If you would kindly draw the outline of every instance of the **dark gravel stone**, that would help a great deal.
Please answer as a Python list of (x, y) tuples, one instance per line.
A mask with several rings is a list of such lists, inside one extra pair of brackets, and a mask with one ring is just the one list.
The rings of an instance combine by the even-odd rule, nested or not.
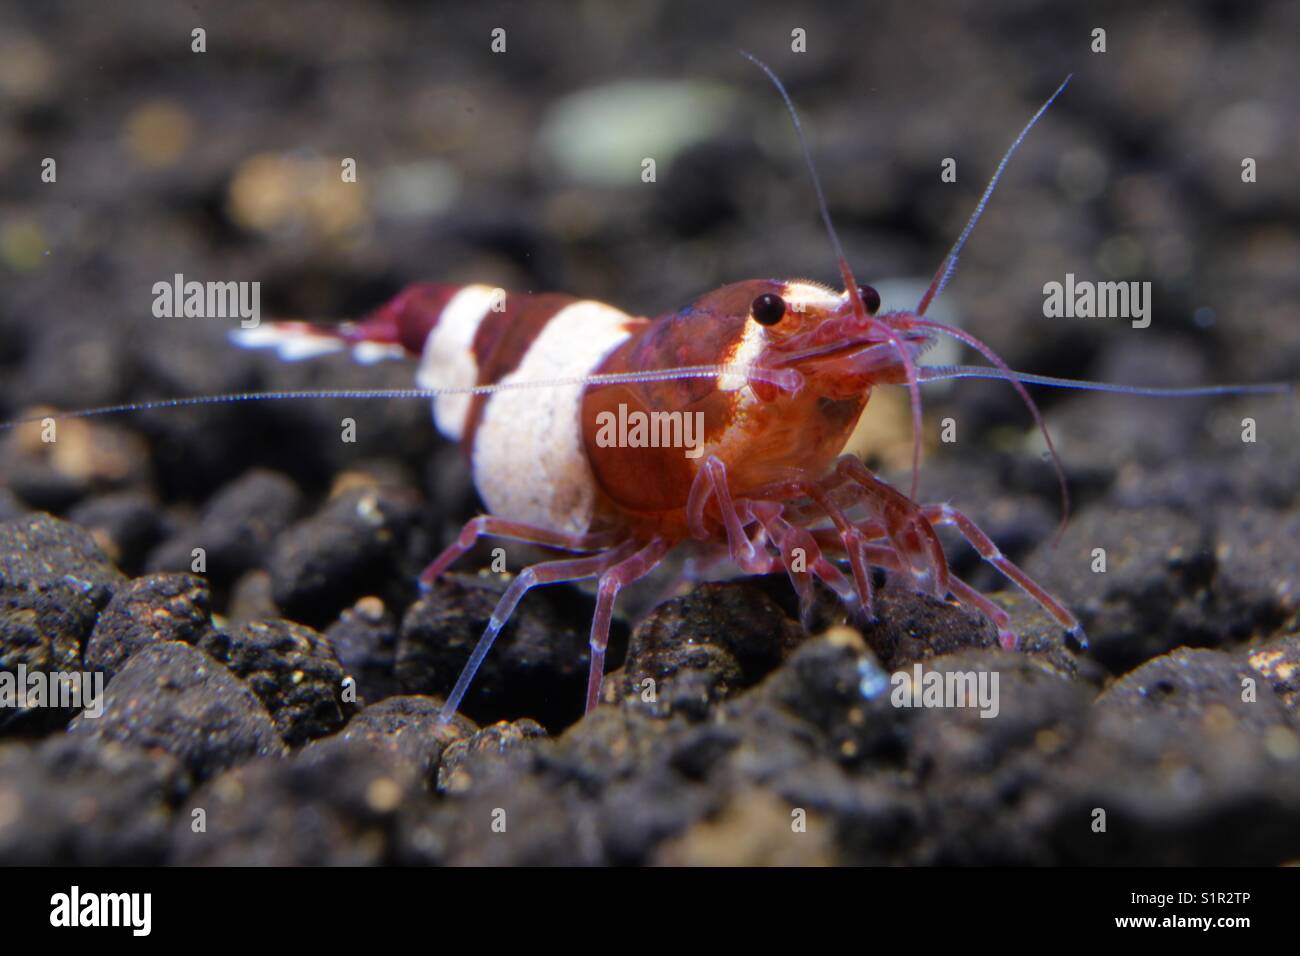
[(193, 548), (203, 548), (206, 556), (206, 573), (223, 582), (229, 582), (248, 569), (261, 565), (273, 540), (291, 524), (300, 509), (301, 494), (295, 484), (283, 474), (255, 467), (217, 491), (205, 505), (197, 525), (181, 532), (160, 546), (149, 556), (148, 567), (152, 570), (190, 571), (193, 566)]
[[(923, 799), (891, 779), (861, 778), (846, 773), (843, 768), (824, 758), (797, 771), (789, 772), (772, 783), (787, 807), (799, 807), (808, 813), (810, 834), (820, 818), (832, 827), (838, 851), (835, 863), (851, 865), (892, 865), (913, 861), (928, 822)], [(786, 809), (786, 829), (790, 828), (790, 809)]]
[(1126, 509), (1141, 509), (1157, 507), (1174, 508), (1191, 515), (1198, 515), (1246, 501), (1273, 508), (1286, 508), (1300, 489), (1300, 461), (1280, 461), (1276, 457), (1261, 455), (1244, 455), (1230, 467), (1226, 467), (1221, 454), (1188, 457), (1151, 467), (1134, 466), (1120, 470), (1110, 499), (1116, 506)]
[(570, 787), (559, 787), (534, 775), (514, 776), (493, 776), (466, 796), (439, 807), (440, 826), (446, 840), (445, 863), (452, 865), (479, 866), (578, 866), (600, 864), (605, 859), (597, 808)]
[(12, 672), (22, 663), (28, 670), (65, 671), (80, 669), (82, 640), (93, 628), (96, 618), (96, 607), (89, 597), (74, 585), (66, 582), (45, 582), (17, 588), (0, 588), (0, 668)]
[[(585, 695), (591, 602), (572, 589), (536, 588), (520, 603), (484, 662), (460, 710), (480, 725), (529, 716), (550, 729), (565, 726), (581, 715)], [(446, 696), (486, 626), (506, 583), (493, 577), (450, 574), (436, 582), (430, 594), (410, 607), (399, 632), (395, 673), (403, 693)]]
[(30, 509), (19, 500), (8, 487), (0, 487), (0, 522), (6, 522), (22, 516), (28, 513)]
[(878, 590), (874, 597), (876, 619), (863, 626), (862, 633), (884, 667), (892, 670), (937, 656), (972, 647), (992, 647), (997, 645), (996, 627), (977, 611), (919, 594), (902, 582), (895, 584)]
[[(1300, 860), (1296, 739), (1300, 459), (1294, 395), (1174, 400), (1032, 388), (1060, 449), (1076, 508), (1073, 529), (1053, 551), (1058, 492), (1025, 408), (1005, 381), (928, 385), (923, 501), (951, 501), (1085, 618), (1096, 651), (1071, 652), (1056, 625), (947, 529), (940, 532), (957, 573), (1010, 610), (1024, 653), (1004, 655), (980, 616), (900, 589), (880, 594), (880, 619), (859, 634), (820, 587), (809, 633), (789, 655), (750, 623), (763, 601), (736, 608), (701, 591), (652, 614), (627, 672), (619, 671), (628, 629), (615, 633), (603, 706), (582, 717), (590, 586), (541, 588), (526, 599), (472, 689), (460, 743), (432, 727), (438, 699), (387, 696), (450, 688), (505, 580), (460, 578), (415, 609), (414, 574), (481, 506), (461, 449), (437, 436), (427, 400), (236, 402), (61, 422), (55, 446), (29, 428), (0, 434), (0, 522), (40, 507), (80, 522), (122, 571), (191, 571), (191, 548), (202, 544), (219, 629), (285, 615), (323, 633), (370, 706), (341, 727), (331, 698), (325, 735), (290, 751), (257, 696), (225, 667), (106, 608), (128, 580), (91, 582), (52, 541), (4, 542), (0, 562), (55, 560), (56, 573), (0, 578), (0, 663), (69, 668), (130, 654), (109, 688), (126, 688), (101, 720), (149, 749), (139, 751), (52, 710), (0, 715), (0, 733), (55, 733), (0, 752), (0, 847), (20, 847), (15, 862), (820, 864), (1285, 863)], [(410, 386), (412, 362), (361, 364), (342, 354), (292, 364), (224, 341), (234, 321), (160, 320), (149, 313), (149, 287), (160, 278), (260, 280), (264, 316), (356, 320), (416, 279), (558, 289), (648, 314), (674, 313), (713, 283), (766, 274), (834, 276), (822, 229), (780, 161), (755, 163), (757, 141), (796, 145), (780, 109), (722, 108), (673, 161), (672, 188), (595, 187), (568, 156), (526, 148), (565, 114), (565, 96), (616, 93), (589, 68), (609, 60), (682, 63), (681, 89), (702, 91), (728, 21), (700, 30), (662, 3), (627, 31), (558, 17), (539, 4), (510, 13), (516, 30), (537, 39), (504, 58), (456, 57), (466, 17), (434, 30), (419, 4), (317, 1), (250, 18), (250, 4), (204, 4), (204, 24), (224, 49), (157, 102), (181, 50), (173, 23), (150, 27), (143, 14), (67, 17), (56, 4), (5, 5), (0, 154), (30, 172), (43, 154), (72, 161), (54, 188), (29, 175), (6, 179), (0, 265), (0, 420), (37, 410), (238, 391)], [(1032, 132), (931, 315), (960, 322), (1020, 370), (1123, 383), (1188, 385), (1296, 379), (1300, 177), (1276, 172), (1295, 149), (1296, 4), (1108, 4), (1106, 69), (1073, 86)], [(921, 4), (842, 5), (794, 82), (808, 128), (838, 131), (818, 154), (829, 206), (845, 219), (852, 253), (878, 276), (930, 276), (969, 212), (968, 202), (1054, 78), (1006, 68), (1028, 48), (1045, 67), (1080, 50), (1081, 20), (1022, 2), (1014, 12), (936, 17)], [(881, 681), (913, 664), (1000, 674), (999, 716), (893, 707)], [(1046, 318), (1041, 289), (1070, 270), (1079, 280), (1151, 279), (1153, 327), (1134, 331), (1126, 319)], [(382, 145), (349, 203), (295, 174), (302, 202), (275, 203), (282, 171), (314, 163), (285, 144), (378, 142)], [(871, 468), (906, 489), (911, 450), (906, 390), (880, 388), (854, 443)], [(353, 34), (365, 37), (367, 82), (339, 96), (338, 55), (313, 27), (344, 8)], [(493, 142), (476, 169), (457, 148), (414, 168), (388, 131), (433, 128), (454, 144)], [(872, 101), (872, 123), (847, 122), (866, 28), (901, 41), (871, 45), (873, 75), (890, 86)], [(729, 586), (771, 599), (773, 635), (800, 618), (784, 574)], [(195, 782), (166, 747), (207, 768), (204, 828), (167, 792)], [(263, 693), (292, 709), (284, 654), (266, 651)], [(338, 502), (377, 489), (386, 542)], [(677, 567), (619, 597), (617, 612), (635, 621)], [(962, 143), (963, 186), (940, 184), (932, 165), (944, 142)], [(622, 692), (646, 665), (665, 668), (654, 706)], [(917, 69), (917, 50), (937, 46), (963, 79)], [(924, 356), (937, 364), (979, 359), (948, 341)], [(1259, 183), (1241, 183), (1242, 143), (1258, 147)], [(885, 308), (910, 307), (919, 295), (885, 287)], [(282, 916), (274, 896), (227, 903)], [(931, 441), (946, 416), (957, 421), (956, 442)], [(1092, 546), (1107, 548), (1107, 574), (1090, 570)], [(357, 443), (340, 442), (341, 417), (355, 419)], [(755, 73), (754, 101), (780, 106)], [(1257, 420), (1257, 442), (1241, 441), (1244, 417)], [(1096, 901), (1063, 899), (1066, 919)], [(483, 567), (488, 540), (460, 568)], [(163, 855), (156, 822), (172, 816)], [(457, 786), (436, 791), (437, 765)]]
[(913, 711), (906, 764), (914, 780), (923, 788), (924, 824), (911, 860), (931, 864), (969, 864), (980, 860), (1020, 865), (1052, 863), (1052, 850), (1030, 821), (1040, 810), (1034, 803), (1066, 766), (1086, 727), (1091, 688), (1068, 679), (1045, 662), (1021, 653), (982, 648), (936, 658), (922, 664), (924, 672), (985, 680), (991, 706), (929, 707)]
[(200, 642), (201, 649), (225, 665), (249, 686), (266, 707), (285, 741), (293, 746), (334, 733), (342, 727), (353, 707), (343, 699), (345, 672), (325, 638), (306, 626), (283, 620), (244, 623), (232, 633), (212, 631)]
[[(111, 565), (86, 531), (42, 513), (0, 523), (0, 669), (16, 673), (18, 666), (46, 673), (80, 671), (83, 643), (95, 624), (97, 612), (123, 583), (125, 578)], [(62, 728), (76, 712), (67, 709), (36, 707), (0, 713), (0, 733), (39, 734)]]
[[(1121, 672), (1176, 646), (1223, 646), (1255, 635), (1272, 633), (1300, 608), (1300, 512), (1278, 512), (1253, 507), (1219, 508), (1212, 528), (1170, 509), (1121, 512), (1122, 522), (1111, 512), (1090, 508), (1071, 525), (1058, 548), (1046, 546), (1034, 555), (1027, 570), (1077, 612), (1086, 625), (1094, 657), (1114, 672)], [(1092, 573), (1093, 548), (1106, 549), (1106, 573)]]
[(1300, 612), (1300, 510), (1281, 512), (1249, 506), (1222, 509), (1216, 517), (1215, 540), (1216, 577), (1213, 584), (1216, 616), (1225, 638), (1235, 640), (1273, 632)]
[[(727, 750), (728, 744), (707, 740), (714, 732), (734, 742), (735, 734), (723, 726), (693, 723), (679, 717), (664, 720), (640, 709), (601, 707), (567, 730), (552, 746), (538, 746), (538, 742), (520, 750), (517, 758), (470, 765), (475, 777), (466, 799), (476, 808), (500, 804), (502, 792), (539, 780), (542, 790), (552, 795), (544, 812), (551, 818), (563, 819), (580, 843), (563, 851), (563, 858), (583, 863), (598, 855), (605, 862), (629, 864), (649, 862), (654, 845), (683, 831), (719, 806), (719, 798), (693, 773), (699, 761)], [(535, 847), (541, 835), (528, 835), (523, 842)]]
[(663, 842), (679, 835), (695, 824), (718, 811), (722, 796), (702, 783), (689, 781), (668, 771), (656, 761), (652, 772), (611, 785), (604, 794), (595, 817), (594, 825), (601, 838), (605, 862), (616, 865), (641, 865), (651, 861), (654, 849)]
[(437, 773), (437, 789), (444, 792), (463, 792), (469, 790), (483, 777), (489, 774), (508, 774), (531, 766), (531, 757), (539, 744), (547, 739), (546, 731), (533, 720), (524, 719), (511, 722), (502, 721), (478, 731), (469, 737), (463, 737), (450, 743), (443, 754)]
[(431, 790), (436, 785), (440, 761), (448, 748), (474, 734), (477, 728), (466, 719), (458, 715), (446, 724), (439, 724), (436, 719), (443, 702), (435, 698), (418, 696), (394, 696), (362, 708), (337, 737), (332, 739), (362, 746), (388, 755), (407, 768)]
[(12, 744), (0, 746), (0, 866), (105, 866), (156, 865), (164, 861), (173, 808), (185, 787), (185, 774), (174, 759), (158, 750), (148, 753), (120, 743), (75, 736), (55, 736), (35, 746)]
[(94, 720), (79, 715), (69, 726), (69, 733), (96, 739), (120, 741), (144, 748), (158, 748), (175, 756), (195, 779), (202, 780), (222, 769), (258, 756), (283, 754), (285, 746), (269, 714), (251, 690), (210, 657), (185, 643), (167, 642), (148, 646), (132, 657), (108, 685), (105, 692), (104, 713)]
[[(330, 740), (307, 747), (284, 760), (257, 760), (215, 778), (183, 804), (172, 833), (169, 862), (185, 865), (292, 866), (301, 865), (373, 865), (392, 861), (399, 809), (422, 795), (414, 774), (380, 754)], [(202, 809), (206, 830), (196, 833), (194, 812)]]
[[(711, 756), (697, 768), (717, 789), (720, 783), (739, 801), (761, 787), (784, 808), (786, 830), (795, 807), (807, 813), (808, 834), (827, 826), (833, 837), (835, 862), (863, 864), (935, 863), (992, 859), (1021, 862), (1042, 861), (1050, 855), (1045, 840), (1027, 838), (1018, 795), (1049, 785), (1085, 724), (1091, 689), (1058, 670), (1047, 658), (989, 648), (971, 648), (902, 665), (897, 672), (883, 669), (860, 635), (849, 628), (837, 628), (803, 646), (759, 687), (727, 705), (727, 726), (741, 737), (720, 760)], [(980, 717), (981, 707), (940, 709), (902, 706), (895, 696), (899, 672), (913, 678), (915, 666), (927, 671), (997, 674), (996, 716)], [(710, 830), (697, 828), (672, 852), (706, 854)], [(795, 852), (773, 833), (766, 853)]]
[(1261, 674), (1272, 684), (1273, 690), (1294, 715), (1300, 716), (1300, 633), (1292, 633), (1270, 641), (1246, 653), (1246, 660), (1249, 666)]
[(98, 619), (85, 647), (84, 660), (87, 669), (103, 671), (106, 679), (111, 679), (132, 655), (144, 647), (162, 642), (177, 641), (197, 646), (212, 630), (207, 583), (194, 575), (162, 573), (136, 579), (117, 591)]
[(0, 523), (0, 590), (24, 590), (52, 583), (69, 584), (82, 593), (98, 607), (104, 606), (114, 589), (124, 583), (125, 577), (106, 557), (89, 532), (46, 514), (35, 514)]
[[(1092, 730), (1057, 781), (1061, 795), (1050, 833), (1058, 848), (1060, 862), (1122, 864), (1140, 861), (1162, 865), (1276, 864), (1300, 854), (1300, 727), (1267, 680), (1239, 655), (1181, 648), (1125, 675), (1095, 701)], [(1093, 832), (1095, 810), (1106, 811), (1106, 832)]]
[(554, 778), (578, 780), (587, 790), (598, 791), (636, 775), (639, 767), (653, 761), (670, 731), (684, 721), (662, 721), (639, 709), (599, 707), (555, 738), (556, 746), (539, 752), (539, 759)]
[[(1097, 699), (1094, 706), (1097, 719), (1110, 722), (1117, 731), (1126, 723), (1150, 723), (1152, 715), (1157, 715), (1164, 726), (1155, 726), (1153, 738), (1159, 738), (1160, 746), (1178, 741), (1177, 733), (1161, 738), (1161, 732), (1190, 720), (1201, 720), (1209, 716), (1216, 722), (1211, 730), (1228, 737), (1238, 733), (1258, 736), (1274, 725), (1288, 723), (1285, 709), (1275, 695), (1265, 692), (1259, 693), (1255, 701), (1243, 700), (1244, 680), (1258, 677), (1247, 663), (1235, 656), (1216, 651), (1181, 648), (1151, 661), (1110, 685)], [(1133, 750), (1142, 750), (1146, 746), (1138, 733), (1131, 736)], [(1197, 745), (1190, 739), (1183, 739), (1183, 748), (1192, 753)], [(1228, 714), (1218, 713), (1216, 708), (1225, 708)]]
[[(1091, 508), (1074, 517), (1059, 545), (1045, 544), (1026, 561), (1025, 570), (1079, 616), (1087, 632), (1093, 657), (1117, 674), (1180, 645), (1215, 646), (1227, 637), (1214, 613), (1211, 589), (1216, 566), (1212, 539), (1207, 529), (1190, 517), (1164, 508), (1126, 512), (1119, 516), (1102, 508)], [(1105, 572), (1092, 572), (1095, 548), (1105, 549)]]
[(633, 629), (622, 677), (622, 696), (634, 703), (647, 702), (657, 714), (680, 712), (700, 719), (708, 713), (709, 706), (757, 683), (781, 662), (806, 636), (801, 626), (787, 617), (784, 611), (760, 589), (744, 582), (699, 585), (686, 595), (661, 604)]
[(805, 764), (818, 753), (850, 767), (869, 764), (900, 765), (905, 747), (908, 721), (915, 712), (896, 709), (889, 702), (889, 673), (857, 631), (842, 626), (804, 644), (758, 687), (727, 707), (728, 720), (744, 727), (752, 742), (747, 749), (753, 764), (749, 770), (762, 780)]
[(419, 515), (419, 498), (411, 489), (375, 485), (348, 489), (330, 500), (319, 512), (280, 535), (265, 564), (271, 574), (274, 600), (286, 616), (321, 626), (330, 623), (343, 608), (363, 595), (374, 594), (405, 604), (413, 596), (418, 568), (406, 558), (412, 528)]
[[(638, 708), (602, 708), (565, 733), (553, 748), (538, 752), (533, 763), (545, 778), (579, 783), (584, 791), (600, 794), (597, 820), (607, 861), (616, 863), (793, 860), (827, 862), (825, 829), (844, 836), (844, 844), (864, 847), (852, 860), (883, 862), (897, 847), (915, 839), (920, 817), (913, 797), (894, 787), (854, 778), (869, 767), (896, 774), (906, 742), (906, 715), (890, 706), (880, 682), (887, 678), (859, 633), (843, 627), (803, 643), (759, 685), (723, 703), (717, 720), (696, 723), (681, 716), (664, 720)], [(714, 856), (719, 838), (714, 829), (736, 811), (746, 820), (759, 812), (775, 831)], [(804, 810), (823, 835), (793, 847), (787, 840), (795, 809)], [(736, 809), (754, 799), (763, 806)]]
[(395, 671), (397, 636), (397, 623), (382, 601), (374, 597), (365, 597), (344, 612), (324, 633), (346, 671), (355, 678), (360, 696), (371, 703), (399, 692)]
[(129, 572), (138, 571), (142, 566), (148, 551), (157, 543), (163, 532), (163, 521), (157, 501), (150, 495), (143, 492), (129, 490), (101, 495), (85, 500), (69, 511), (67, 520), (90, 531), (98, 545), (117, 566)]
[(1013, 628), (1019, 639), (1017, 652), (1029, 656), (1051, 668), (1061, 675), (1087, 682), (1100, 688), (1110, 676), (1106, 668), (1089, 654), (1080, 650), (1075, 641), (1069, 637), (1058, 622), (1030, 597), (1017, 589), (988, 595), (1009, 613)]

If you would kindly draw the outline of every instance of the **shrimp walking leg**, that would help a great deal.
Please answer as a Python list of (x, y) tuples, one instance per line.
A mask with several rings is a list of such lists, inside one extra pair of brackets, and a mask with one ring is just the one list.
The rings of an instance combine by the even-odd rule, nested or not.
[(1081, 645), (1087, 645), (1079, 620), (1060, 601), (1001, 553), (989, 537), (965, 514), (946, 504), (922, 506), (922, 514), (934, 524), (954, 527), (979, 554), (981, 558), (997, 569), (1038, 603), (1067, 630), (1071, 637)]
[(750, 505), (780, 556), (799, 599), (801, 621), (806, 629), (811, 628), (814, 596), (813, 577), (822, 578), (856, 614), (859, 601), (857, 593), (838, 567), (825, 558), (817, 541), (810, 531), (794, 526), (783, 517), (781, 506), (769, 501)]
[(600, 575), (597, 587), (597, 602), (590, 635), (590, 665), (585, 709), (588, 714), (597, 706), (603, 675), (614, 601), (622, 589), (640, 579), (654, 569), (671, 548), (671, 543), (657, 537), (628, 557), (629, 546), (610, 553), (618, 563), (606, 567)]
[[(1012, 650), (1019, 642), (1005, 610), (949, 573), (940, 543), (931, 530), (935, 526), (953, 526), (982, 557), (1043, 607), (1083, 647), (1087, 642), (1077, 618), (1053, 595), (1007, 558), (968, 516), (947, 504), (918, 505), (872, 474), (858, 459), (845, 455), (828, 478), (815, 482), (797, 479), (763, 490), (760, 495), (775, 497), (799, 496), (804, 500), (790, 508), (790, 516), (797, 522), (808, 523), (820, 517), (830, 518), (835, 527), (816, 529), (812, 537), (823, 545), (832, 545), (838, 536), (839, 547), (850, 560), (860, 597), (869, 596), (867, 566), (907, 571), (922, 585), (921, 590), (941, 598), (951, 595), (954, 599), (981, 612), (997, 626), (1000, 645)], [(850, 521), (845, 512), (863, 505), (871, 516), (865, 520)], [(884, 540), (888, 546), (873, 543)]]
[(419, 579), (421, 587), (427, 590), (452, 564), (471, 549), (483, 535), (545, 546), (572, 552), (598, 551), (615, 543), (612, 536), (604, 534), (566, 534), (486, 515), (480, 515), (467, 522), (454, 542), (450, 545), (421, 572)]
[(489, 652), (496, 638), (527, 591), (536, 586), (575, 581), (600, 576), (631, 553), (632, 544), (625, 544), (601, 554), (542, 563), (525, 568), (511, 583), (496, 605), (487, 627), (477, 643), (439, 714), (438, 721), (443, 724), (454, 716), (478, 669)]
[[(732, 497), (728, 483), (726, 467), (720, 459), (710, 456), (697, 473), (690, 490), (687, 507), (688, 522), (692, 534), (701, 539), (711, 537), (704, 521), (706, 507), (712, 499), (725, 530), (732, 559), (743, 572), (754, 574), (768, 573), (775, 566), (771, 556), (753, 542), (744, 531), (745, 524), (738, 506)], [(745, 517), (753, 518), (747, 512)]]

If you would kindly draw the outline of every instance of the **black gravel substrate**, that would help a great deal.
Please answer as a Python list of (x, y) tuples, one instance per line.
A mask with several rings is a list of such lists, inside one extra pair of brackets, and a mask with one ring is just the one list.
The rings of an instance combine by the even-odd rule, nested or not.
[[(0, 434), (0, 671), (97, 671), (107, 680), (101, 717), (61, 708), (0, 708), (0, 864), (1277, 864), (1300, 861), (1300, 440), (1295, 398), (1151, 399), (1037, 391), (1075, 496), (1072, 522), (1055, 544), (1056, 486), (1013, 390), (996, 382), (929, 389), (923, 499), (956, 503), (1084, 619), (1092, 648), (1080, 653), (1049, 619), (952, 538), (954, 568), (1012, 612), (1025, 649), (1000, 651), (991, 626), (960, 608), (886, 587), (876, 623), (854, 630), (827, 599), (807, 634), (785, 579), (740, 579), (635, 595), (621, 605), (602, 707), (582, 718), (591, 596), (576, 586), (537, 590), (520, 605), (453, 724), (437, 725), (437, 711), (504, 585), (483, 547), (422, 597), (415, 575), (479, 507), (462, 454), (437, 436), (424, 401), (241, 404), (60, 421), (52, 444), (33, 426)], [(781, 102), (736, 47), (770, 58), (802, 110), (836, 221), (861, 281), (931, 275), (1014, 133), (1068, 71), (1075, 79), (1011, 164), (944, 300), (951, 314), (1022, 370), (1144, 384), (1292, 380), (1300, 371), (1300, 10), (1289, 3), (1073, 6), (1033, 2), (954, 5), (946, 16), (909, 3), (822, 6), (651, 4), (620, 14), (611, 5), (444, 12), (409, 3), (236, 3), (8, 4), (0, 15), (0, 418), (161, 397), (263, 389), (407, 386), (413, 369), (398, 362), (361, 368), (338, 356), (292, 366), (224, 344), (231, 321), (154, 318), (152, 285), (174, 277), (258, 281), (268, 316), (353, 317), (418, 279), (562, 290), (654, 315), (728, 281), (769, 275), (837, 278)], [(667, 81), (709, 120), (650, 183), (595, 181), (552, 143), (564, 99), (631, 81)], [(1153, 320), (1043, 318), (1043, 283), (1078, 277), (1152, 282)], [(997, 675), (999, 710), (899, 708), (872, 683), (922, 662), (927, 670)], [(865, 453), (871, 466), (905, 483), (906, 420), (896, 395), (880, 393)], [(627, 123), (624, 138), (668, 151), (695, 108)], [(359, 161), (352, 193), (334, 183), (342, 157)], [(807, 30), (808, 53), (789, 52), (792, 28)], [(509, 31), (505, 55), (488, 49), (496, 25)], [(943, 158), (957, 159), (958, 182), (939, 181)], [(1090, 51), (1095, 25), (1107, 28), (1107, 52)], [(942, 419), (954, 419), (958, 441), (938, 441)], [(206, 28), (207, 52), (190, 51), (194, 27)], [(57, 182), (41, 182), (44, 158), (57, 160)]]

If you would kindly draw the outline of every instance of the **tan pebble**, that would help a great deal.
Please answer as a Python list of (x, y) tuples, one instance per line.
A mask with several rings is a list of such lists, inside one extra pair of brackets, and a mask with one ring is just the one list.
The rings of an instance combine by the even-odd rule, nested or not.
[(386, 813), (395, 809), (400, 803), (402, 795), (401, 787), (393, 779), (386, 777), (380, 777), (371, 782), (366, 791), (366, 800), (369, 807), (377, 812)]
[(1232, 713), (1224, 705), (1216, 704), (1207, 708), (1202, 721), (1207, 732), (1213, 734), (1220, 735), (1230, 732), (1236, 726), (1236, 721)]
[(1035, 744), (1038, 750), (1043, 753), (1048, 754), (1054, 753), (1059, 750), (1063, 742), (1061, 735), (1053, 729), (1043, 729), (1038, 731), (1035, 737)]
[(1291, 729), (1282, 725), (1273, 725), (1267, 729), (1264, 739), (1265, 747), (1271, 756), (1279, 760), (1292, 761), (1300, 757), (1300, 741)]
[(194, 125), (189, 115), (179, 103), (171, 99), (160, 98), (148, 101), (131, 112), (124, 124), (122, 138), (129, 152), (143, 165), (154, 167), (165, 167), (174, 164), (191, 144)]
[(843, 625), (837, 625), (827, 630), (822, 637), (834, 646), (849, 648), (855, 651), (861, 652), (866, 650), (866, 644), (861, 634), (853, 628)]
[(381, 598), (374, 596), (364, 596), (355, 603), (354, 610), (358, 616), (373, 623), (381, 620), (385, 612), (385, 605)]

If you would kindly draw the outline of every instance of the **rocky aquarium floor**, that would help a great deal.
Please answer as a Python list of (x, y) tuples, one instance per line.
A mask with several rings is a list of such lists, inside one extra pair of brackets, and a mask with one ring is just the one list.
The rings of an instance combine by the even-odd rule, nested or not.
[[(1012, 612), (1024, 649), (1001, 651), (991, 626), (957, 607), (885, 586), (875, 623), (854, 629), (825, 595), (807, 632), (784, 577), (641, 589), (620, 606), (602, 706), (581, 716), (592, 598), (575, 586), (536, 590), (520, 605), (452, 725), (434, 717), (506, 582), (482, 547), (423, 597), (414, 576), (479, 507), (460, 452), (436, 438), (424, 403), (331, 402), (217, 406), (58, 422), (56, 442), (27, 427), (0, 438), (0, 670), (102, 672), (104, 714), (0, 707), (0, 864), (539, 864), (1276, 864), (1300, 860), (1300, 447), (1295, 398), (1164, 400), (1077, 394), (1040, 394), (1074, 494), (1074, 515), (1058, 543), (1055, 486), (1012, 390), (996, 382), (928, 391), (923, 500), (954, 502), (1083, 619), (1092, 645), (1085, 653), (954, 538), (954, 569)], [(562, 289), (654, 315), (725, 281), (766, 274), (834, 276), (780, 104), (747, 63), (719, 63), (717, 47), (770, 53), (805, 112), (832, 205), (862, 279), (928, 275), (958, 230), (1003, 147), (1069, 66), (1076, 80), (1018, 156), (952, 283), (950, 309), (1020, 369), (1151, 385), (1294, 379), (1300, 366), (1300, 186), (1295, 171), (1295, 13), (1284, 3), (1237, 15), (1211, 4), (1112, 16), (1106, 67), (1075, 50), (1090, 24), (1041, 10), (936, 24), (892, 6), (866, 26), (808, 14), (831, 52), (792, 60), (753, 17), (686, 30), (668, 9), (626, 34), (599, 17), (576, 30), (524, 12), (511, 21), (513, 52), (494, 62), (472, 52), (490, 22), (377, 5), (301, 4), (268, 20), (257, 3), (204, 8), (212, 51), (196, 66), (186, 8), (91, 18), (55, 3), (0, 14), (0, 419), (125, 400), (262, 389), (407, 386), (411, 368), (331, 359), (291, 366), (226, 347), (222, 325), (153, 318), (151, 286), (174, 275), (260, 281), (267, 315), (354, 317), (418, 278)], [(628, 77), (726, 85), (738, 99), (721, 106), (694, 85), (662, 129), (713, 103), (712, 125), (649, 190), (584, 183), (546, 143), (561, 123), (550, 106), (578, 90), (610, 91)], [(1041, 286), (1066, 272), (1154, 280), (1154, 325), (1042, 318)], [(890, 674), (928, 672), (996, 676), (996, 708), (896, 707)], [(897, 396), (880, 393), (861, 446), (873, 468), (905, 485), (906, 422)], [(312, 163), (360, 154), (363, 191), (337, 194)], [(1240, 141), (1263, 156), (1257, 190), (1241, 190)], [(960, 142), (958, 186), (930, 174)], [(893, 36), (864, 64), (848, 41)], [(46, 155), (59, 157), (58, 187), (36, 182)], [(929, 440), (951, 416), (959, 441)], [(348, 27), (322, 38), (317, 24), (340, 16)], [(512, 570), (538, 555), (510, 548)]]

